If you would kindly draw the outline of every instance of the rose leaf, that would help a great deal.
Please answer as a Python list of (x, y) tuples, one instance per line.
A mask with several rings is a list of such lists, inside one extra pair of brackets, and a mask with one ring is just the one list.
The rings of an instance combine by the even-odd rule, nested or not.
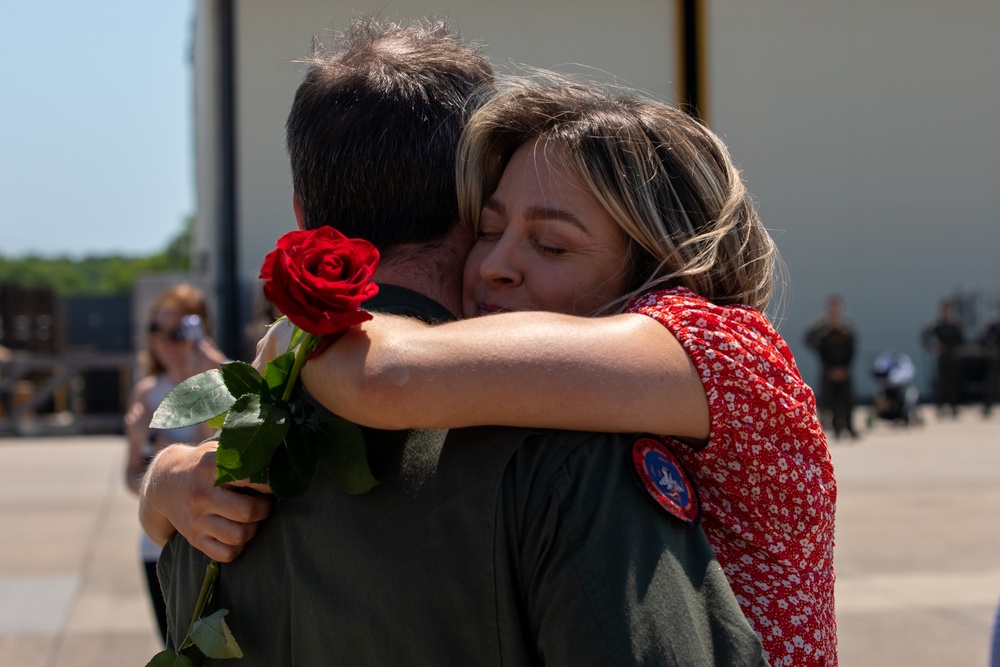
[(268, 482), (269, 472), (267, 468), (263, 468), (249, 474), (247, 478), (251, 483), (260, 484), (267, 484)]
[(244, 361), (235, 361), (221, 364), (221, 369), (224, 381), (231, 394), (236, 397), (249, 393), (258, 393), (264, 380), (254, 367)]
[(159, 405), (150, 424), (151, 428), (168, 429), (193, 425), (207, 421), (227, 411), (234, 404), (235, 399), (226, 387), (220, 370), (213, 369), (192, 377), (177, 385)]
[[(205, 660), (205, 656), (195, 644), (191, 643), (184, 649), (180, 654), (189, 660), (192, 667), (202, 667)], [(189, 663), (183, 663), (186, 665)]]
[(243, 653), (223, 618), (229, 611), (225, 609), (220, 609), (209, 616), (198, 619), (192, 627), (191, 638), (194, 643), (206, 657), (218, 659), (235, 658), (243, 658)]
[(291, 370), (294, 363), (294, 352), (287, 352), (267, 362), (263, 377), (272, 394), (279, 396), (281, 395), (287, 382)]
[(186, 656), (182, 654), (176, 654), (172, 649), (166, 649), (154, 655), (145, 667), (193, 667), (192, 661)]
[(274, 452), (283, 440), (289, 428), (289, 414), (281, 404), (262, 404), (259, 394), (248, 394), (239, 398), (227, 415), (219, 436), (219, 446), (216, 454), (217, 474), (216, 485), (247, 478), (260, 479)]
[(317, 454), (320, 466), (335, 479), (345, 492), (352, 495), (365, 493), (378, 484), (371, 472), (367, 459), (364, 439), (360, 428), (347, 420), (336, 417), (322, 423), (308, 436)]
[(290, 462), (300, 474), (311, 477), (315, 470), (317, 463), (317, 456), (314, 448), (311, 442), (306, 440), (301, 429), (290, 429), (285, 439), (284, 443), (289, 455)]
[(228, 413), (228, 411), (210, 419), (205, 422), (208, 427), (216, 430), (221, 429), (225, 419)]
[[(268, 480), (271, 490), (279, 501), (289, 500), (301, 496), (307, 491), (312, 478), (312, 472), (306, 473), (300, 470), (293, 460), (288, 441), (294, 429), (293, 429), (286, 438), (285, 446), (278, 448), (271, 459), (268, 470)], [(315, 466), (315, 457), (312, 464)]]

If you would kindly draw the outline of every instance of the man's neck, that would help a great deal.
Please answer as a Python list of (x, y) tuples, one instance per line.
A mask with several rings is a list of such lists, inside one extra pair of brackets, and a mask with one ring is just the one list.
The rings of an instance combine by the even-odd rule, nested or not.
[(444, 277), (435, 274), (434, 268), (422, 263), (419, 267), (414, 263), (407, 262), (398, 264), (388, 264), (379, 267), (374, 276), (374, 281), (379, 284), (389, 284), (410, 289), (439, 303), (457, 317), (461, 315), (461, 300), (459, 291), (446, 286)]
[(387, 259), (381, 262), (374, 276), (375, 282), (395, 285), (413, 290), (439, 303), (457, 317), (462, 316), (462, 274), (465, 258), (471, 245), (470, 237), (466, 233), (459, 231), (450, 235), (440, 242), (428, 245), (414, 244), (395, 248)]

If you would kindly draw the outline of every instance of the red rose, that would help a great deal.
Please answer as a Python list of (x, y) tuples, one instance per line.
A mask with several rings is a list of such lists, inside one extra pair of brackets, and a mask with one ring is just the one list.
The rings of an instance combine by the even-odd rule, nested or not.
[(298, 230), (287, 233), (278, 239), (276, 248), (265, 257), (259, 276), (266, 281), (263, 289), (265, 297), (273, 304), (299, 329), (318, 336), (330, 336), (340, 334), (355, 325), (371, 319), (371, 315), (360, 310), (361, 303), (375, 296), (379, 288), (371, 280), (379, 259), (378, 251), (372, 244), (361, 239), (350, 239), (331, 227), (325, 226), (314, 230)]

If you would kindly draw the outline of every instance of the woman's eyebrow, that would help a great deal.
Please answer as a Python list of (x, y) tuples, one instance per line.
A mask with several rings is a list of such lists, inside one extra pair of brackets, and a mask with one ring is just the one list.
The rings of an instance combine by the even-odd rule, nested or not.
[[(566, 222), (581, 230), (586, 235), (592, 237), (592, 233), (575, 214), (563, 209), (543, 206), (533, 206), (527, 208), (525, 212), (526, 219), (534, 221), (551, 220), (558, 220)], [(507, 207), (498, 199), (491, 195), (484, 201), (483, 208), (502, 216), (507, 215)]]
[(577, 216), (566, 210), (557, 208), (540, 206), (535, 206), (527, 208), (525, 216), (528, 220), (560, 220), (571, 224), (579, 229), (588, 236), (592, 236), (590, 231)]
[(483, 209), (486, 209), (503, 216), (506, 212), (506, 207), (492, 195), (487, 198), (483, 204)]

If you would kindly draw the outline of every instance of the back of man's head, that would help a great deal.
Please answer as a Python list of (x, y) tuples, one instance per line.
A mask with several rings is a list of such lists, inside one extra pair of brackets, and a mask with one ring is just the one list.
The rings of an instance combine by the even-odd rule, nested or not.
[(287, 122), (286, 135), (294, 185), (307, 229), (330, 225), (349, 236), (364, 238), (375, 244), (385, 256), (397, 245), (430, 243), (443, 237), (456, 223), (455, 152), (465, 119), (476, 97), (487, 92), (493, 80), (493, 70), (488, 60), (453, 34), (443, 22), (424, 21), (403, 26), (368, 18), (358, 20), (328, 48), (314, 48), (309, 70), (298, 90)]

